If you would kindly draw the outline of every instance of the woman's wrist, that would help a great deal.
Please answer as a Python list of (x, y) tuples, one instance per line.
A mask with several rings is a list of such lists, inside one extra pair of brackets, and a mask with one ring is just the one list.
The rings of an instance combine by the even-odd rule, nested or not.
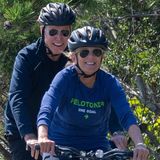
[(142, 142), (138, 143), (134, 146), (137, 147), (141, 146), (145, 148), (146, 148), (146, 145)]

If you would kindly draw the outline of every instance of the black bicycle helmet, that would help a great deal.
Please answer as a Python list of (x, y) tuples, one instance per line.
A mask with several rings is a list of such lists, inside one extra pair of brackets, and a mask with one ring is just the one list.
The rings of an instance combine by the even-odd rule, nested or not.
[(53, 25), (57, 26), (70, 25), (74, 22), (75, 22), (75, 18), (76, 18), (74, 11), (66, 4), (62, 3), (50, 3), (45, 6), (47, 7), (42, 8), (40, 12), (39, 18), (38, 19), (38, 23), (39, 21), (40, 25)]
[(68, 47), (70, 51), (73, 51), (77, 49), (77, 48), (84, 47), (99, 47), (103, 49), (104, 50), (106, 50), (108, 47), (108, 41), (105, 36), (103, 32), (100, 29), (89, 26), (85, 26), (85, 27), (77, 29), (72, 32), (70, 37), (68, 41)]

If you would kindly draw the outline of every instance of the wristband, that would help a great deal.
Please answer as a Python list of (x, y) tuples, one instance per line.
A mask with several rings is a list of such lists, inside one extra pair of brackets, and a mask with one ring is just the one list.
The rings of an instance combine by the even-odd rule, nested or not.
[(138, 143), (134, 146), (136, 147), (141, 146), (146, 148), (146, 145), (143, 143)]

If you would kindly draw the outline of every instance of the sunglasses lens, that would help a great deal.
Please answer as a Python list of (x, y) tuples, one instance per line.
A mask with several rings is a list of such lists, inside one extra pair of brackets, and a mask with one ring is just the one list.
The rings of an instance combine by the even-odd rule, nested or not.
[[(57, 35), (59, 31), (55, 29), (53, 29), (49, 31), (49, 35), (52, 36), (53, 36)], [(70, 33), (70, 31), (68, 30), (61, 30), (61, 34), (65, 37), (68, 37)]]
[(97, 57), (101, 56), (103, 53), (104, 52), (100, 49), (94, 49), (93, 52), (93, 54)]
[(68, 30), (62, 30), (61, 33), (62, 33), (64, 37), (68, 37), (70, 33), (70, 31)]
[(83, 58), (87, 57), (89, 53), (89, 50), (83, 50), (81, 51), (80, 52), (80, 56)]
[(58, 30), (53, 29), (49, 31), (49, 35), (51, 36), (55, 36), (58, 32)]
[[(100, 49), (94, 49), (92, 52), (94, 56), (99, 57), (103, 54), (103, 51)], [(87, 57), (89, 53), (89, 50), (83, 50), (81, 51), (80, 52), (80, 56), (83, 58)]]

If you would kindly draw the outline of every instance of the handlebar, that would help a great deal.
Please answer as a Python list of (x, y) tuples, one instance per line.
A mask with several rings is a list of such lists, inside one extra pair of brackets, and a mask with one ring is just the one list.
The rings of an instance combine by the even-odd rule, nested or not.
[[(133, 158), (133, 151), (127, 150), (112, 149), (112, 150), (105, 152), (104, 151), (99, 149), (94, 152), (92, 151), (87, 152), (85, 151), (79, 151), (78, 149), (71, 147), (65, 146), (55, 145), (55, 153), (54, 157), (60, 158), (64, 159), (63, 158), (70, 160), (70, 159), (75, 160), (73, 159), (86, 160), (129, 160), (132, 156)], [(40, 145), (38, 144), (35, 145), (35, 150), (40, 150)]]
[(100, 149), (95, 152), (91, 151), (90, 152), (80, 151), (72, 147), (69, 147), (56, 145), (55, 148), (55, 152), (56, 156), (54, 157), (63, 158), (72, 159), (89, 160), (110, 160), (114, 158), (114, 160), (126, 160), (132, 157), (133, 157), (133, 151), (125, 150), (113, 149), (109, 151), (105, 152), (102, 151), (104, 150), (100, 150)]

